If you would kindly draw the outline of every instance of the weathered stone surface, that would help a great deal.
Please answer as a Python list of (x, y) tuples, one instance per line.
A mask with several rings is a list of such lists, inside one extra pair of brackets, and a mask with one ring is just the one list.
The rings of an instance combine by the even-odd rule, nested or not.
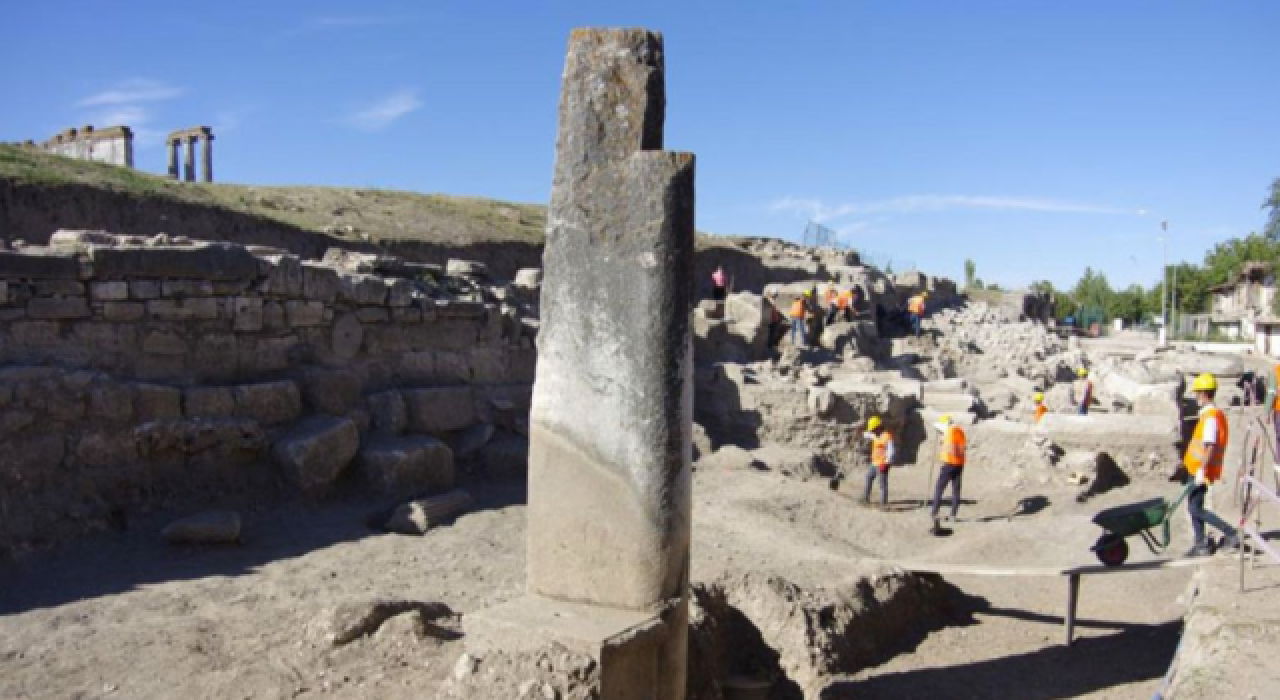
[(317, 416), (306, 420), (293, 427), (275, 443), (272, 451), (274, 459), (290, 482), (303, 492), (311, 496), (319, 496), (324, 494), (356, 455), (359, 445), (359, 433), (356, 425), (351, 419), (323, 416)]
[(91, 314), (87, 300), (83, 297), (66, 297), (64, 298), (34, 298), (28, 303), (27, 310), (28, 316), (34, 319), (69, 319), (88, 318)]
[(380, 323), (386, 323), (390, 321), (390, 313), (388, 309), (377, 307), (361, 307), (356, 312), (357, 317), (363, 324)]
[(265, 292), (269, 295), (275, 297), (298, 297), (304, 295), (304, 276), (301, 261), (297, 256), (285, 255), (268, 257), (271, 265), (267, 275)]
[(29, 251), (20, 252), (0, 250), (0, 277), (8, 279), (78, 279), (80, 275), (79, 264), (75, 255), (56, 253), (41, 253)]
[(348, 370), (336, 369), (310, 368), (303, 373), (302, 381), (306, 403), (316, 412), (338, 415), (344, 415), (359, 401), (362, 388), (362, 383), (358, 375)]
[(164, 279), (161, 284), (162, 296), (166, 298), (179, 298), (209, 296), (214, 295), (214, 284), (211, 280), (199, 279)]
[(408, 535), (421, 535), (436, 526), (446, 523), (470, 508), (472, 501), (470, 494), (460, 488), (446, 493), (428, 498), (415, 500), (398, 506), (391, 514), (384, 526), (388, 531)]
[(186, 389), (183, 393), (183, 414), (189, 418), (200, 418), (231, 417), (235, 412), (235, 398), (231, 387), (197, 387)]
[(251, 279), (257, 276), (259, 269), (257, 259), (242, 246), (225, 243), (207, 243), (196, 246), (131, 248), (95, 247), (88, 253), (95, 275), (101, 278), (155, 277), (160, 278), (183, 278), (213, 280), (228, 280)]
[(239, 542), (242, 528), (240, 515), (232, 511), (212, 511), (181, 519), (168, 524), (162, 531), (161, 536), (170, 544), (231, 544)]
[(103, 304), (102, 316), (104, 320), (115, 322), (131, 322), (140, 320), (145, 317), (145, 305), (140, 302), (107, 302)]
[(694, 246), (693, 155), (662, 152), (664, 96), (661, 38), (640, 30), (577, 30), (572, 36), (565, 68), (541, 299), (543, 314), (531, 424), (528, 524), (528, 589), (531, 594), (635, 610), (666, 607), (669, 626), (650, 661), (661, 684), (650, 693), (655, 698), (683, 698), (685, 682), (687, 609), (684, 598), (687, 585), (691, 510), (690, 455), (693, 362), (690, 330)]
[(350, 274), (340, 274), (339, 279), (339, 299), (349, 303), (363, 305), (381, 305), (385, 303), (387, 298), (387, 285), (381, 278), (372, 275)]
[(385, 494), (405, 494), (446, 491), (454, 486), (454, 466), (453, 455), (449, 447), (438, 439), (422, 436), (405, 437), (382, 437), (374, 438), (360, 450), (358, 466), (366, 484), (375, 491)]
[(443, 387), (423, 389), (406, 389), (401, 392), (408, 410), (409, 427), (411, 431), (436, 435), (466, 428), (473, 424), (476, 419), (473, 397), (471, 387)]
[(541, 268), (525, 268), (517, 271), (513, 284), (514, 286), (528, 290), (535, 290), (541, 287), (543, 275)]
[(35, 296), (80, 297), (85, 296), (86, 289), (84, 283), (79, 280), (57, 279), (40, 279), (32, 281), (32, 286)]
[(291, 300), (284, 303), (285, 312), (288, 325), (292, 327), (304, 327), (317, 326), (324, 323), (325, 306), (322, 302), (314, 301)]
[(240, 332), (253, 332), (262, 330), (264, 325), (263, 300), (257, 297), (237, 297), (233, 299), (232, 311), (234, 320), (233, 325), (234, 330)]
[(143, 339), (142, 349), (145, 353), (156, 355), (182, 355), (188, 353), (188, 345), (181, 335), (169, 329), (158, 329), (148, 332)]
[(218, 315), (218, 303), (216, 299), (211, 297), (180, 299), (159, 299), (146, 302), (148, 316), (159, 321), (179, 322), (197, 320), (209, 320), (216, 319)]
[(313, 262), (303, 262), (301, 266), (302, 270), (303, 296), (308, 299), (327, 302), (332, 302), (337, 298), (340, 285), (337, 271), (332, 268)]
[(277, 381), (235, 386), (233, 392), (236, 406), (235, 411), (238, 416), (252, 418), (266, 425), (276, 425), (296, 421), (302, 412), (301, 396), (297, 386), (293, 381), (283, 380)]
[(331, 332), (331, 347), (336, 356), (343, 359), (351, 359), (357, 355), (364, 341), (363, 327), (358, 318), (353, 314), (348, 313), (338, 317)]
[(486, 422), (474, 425), (458, 434), (451, 443), (453, 447), (455, 456), (460, 459), (468, 458), (476, 454), (491, 440), (495, 433), (495, 428), (493, 424)]
[(183, 395), (181, 390), (171, 387), (153, 384), (133, 384), (134, 409), (140, 421), (147, 421), (182, 418), (182, 401)]
[(398, 435), (404, 432), (408, 424), (408, 416), (406, 404), (400, 392), (392, 390), (375, 393), (366, 397), (371, 417), (372, 428), (377, 433), (387, 435)]
[(95, 281), (90, 283), (89, 288), (91, 297), (96, 301), (121, 301), (129, 299), (129, 287), (127, 282), (122, 280), (109, 280), (107, 281)]
[(518, 435), (499, 431), (480, 451), (480, 460), (489, 475), (504, 478), (524, 478), (527, 474), (529, 450), (528, 438)]
[(385, 280), (387, 288), (387, 302), (389, 306), (396, 307), (407, 307), (412, 303), (413, 299), (414, 286), (412, 282), (404, 279)]
[(446, 262), (445, 269), (445, 273), (449, 276), (462, 277), (466, 277), (475, 279), (486, 280), (490, 278), (490, 273), (487, 265), (479, 262), (455, 259), (451, 259)]
[(161, 284), (159, 280), (145, 279), (136, 279), (128, 281), (131, 298), (137, 300), (147, 300), (158, 299), (161, 294)]

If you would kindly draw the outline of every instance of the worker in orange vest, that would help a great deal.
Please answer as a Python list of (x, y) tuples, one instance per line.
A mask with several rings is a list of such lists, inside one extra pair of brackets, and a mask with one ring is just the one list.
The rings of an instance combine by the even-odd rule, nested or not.
[[(1280, 362), (1273, 367), (1273, 377), (1269, 387), (1267, 397), (1272, 408), (1272, 419), (1275, 430), (1276, 449), (1274, 455), (1280, 456)], [(1279, 477), (1280, 475), (1280, 460), (1272, 466)]]
[(925, 313), (928, 296), (928, 292), (924, 291), (919, 294), (912, 297), (908, 300), (907, 309), (910, 316), (913, 330), (915, 336), (919, 338), (921, 326), (921, 322)]
[(961, 496), (962, 474), (966, 459), (967, 438), (962, 428), (954, 423), (949, 415), (943, 414), (934, 425), (941, 435), (940, 439), (939, 458), (941, 465), (939, 476), (935, 486), (931, 512), (931, 518), (933, 522), (932, 533), (938, 535), (941, 531), (938, 516), (942, 495), (947, 485), (951, 484), (951, 519), (956, 520)]
[(792, 303), (789, 314), (791, 322), (791, 344), (797, 347), (796, 338), (798, 332), (802, 346), (808, 346), (806, 319), (809, 301), (812, 297), (812, 291), (806, 291), (803, 295), (795, 298)]
[(865, 504), (870, 502), (871, 489), (875, 481), (879, 476), (880, 486), (881, 505), (887, 505), (888, 499), (888, 484), (889, 470), (896, 458), (896, 446), (893, 435), (884, 425), (881, 416), (873, 416), (868, 420), (867, 431), (863, 436), (871, 441), (871, 464), (867, 472), (864, 495), (861, 501)]
[(829, 290), (828, 295), (829, 301), (828, 312), (825, 321), (826, 325), (830, 325), (839, 319), (843, 319), (845, 322), (852, 321), (852, 315), (851, 311), (852, 301), (852, 292), (849, 290), (839, 290), (833, 285)]
[(1194, 536), (1194, 544), (1186, 556), (1191, 557), (1214, 553), (1214, 547), (1206, 539), (1204, 524), (1209, 523), (1224, 534), (1222, 546), (1229, 549), (1238, 546), (1238, 536), (1235, 530), (1215, 514), (1205, 509), (1204, 502), (1209, 486), (1220, 479), (1229, 436), (1229, 426), (1224, 412), (1213, 404), (1217, 389), (1216, 377), (1204, 372), (1193, 381), (1192, 390), (1200, 408), (1199, 419), (1184, 456), (1183, 464), (1195, 483), (1187, 494), (1188, 509)]
[(1044, 403), (1044, 394), (1040, 392), (1036, 392), (1033, 396), (1033, 400), (1035, 405), (1034, 422), (1039, 423), (1048, 410)]

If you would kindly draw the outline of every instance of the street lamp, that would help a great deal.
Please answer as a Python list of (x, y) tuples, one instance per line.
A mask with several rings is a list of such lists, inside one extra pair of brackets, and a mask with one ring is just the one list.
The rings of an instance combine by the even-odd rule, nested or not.
[[(1158, 238), (1162, 244), (1162, 299), (1160, 345), (1166, 346), (1168, 338), (1168, 331), (1167, 300), (1169, 292), (1167, 256), (1167, 236), (1163, 235)], [(1162, 221), (1161, 226), (1163, 232), (1167, 233), (1168, 225), (1168, 221)]]

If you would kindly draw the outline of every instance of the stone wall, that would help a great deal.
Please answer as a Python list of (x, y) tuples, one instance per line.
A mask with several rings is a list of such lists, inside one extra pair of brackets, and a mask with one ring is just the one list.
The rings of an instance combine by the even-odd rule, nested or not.
[(128, 126), (118, 126), (95, 130), (90, 124), (80, 128), (70, 128), (59, 133), (49, 140), (39, 144), (28, 142), (27, 146), (66, 157), (105, 163), (126, 167), (133, 167), (133, 133)]
[(93, 232), (58, 231), (44, 248), (0, 251), (0, 449), (11, 455), (0, 463), (0, 550), (62, 536), (185, 497), (209, 500), (224, 491), (276, 484), (319, 497), (348, 473), (376, 491), (414, 493), (452, 483), (452, 446), (472, 427), (488, 423), (518, 439), (524, 431), (536, 355), (535, 288), (495, 283), (483, 265), (453, 260), (446, 266), (407, 263), (395, 258), (332, 250), (323, 260), (303, 260), (276, 249), (164, 238), (144, 239)]

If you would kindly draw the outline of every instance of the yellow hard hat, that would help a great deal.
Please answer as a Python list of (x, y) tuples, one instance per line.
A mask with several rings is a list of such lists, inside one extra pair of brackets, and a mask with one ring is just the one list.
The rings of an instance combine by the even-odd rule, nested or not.
[(807, 290), (803, 293), (805, 297), (811, 297), (813, 294), (812, 290)]
[(926, 290), (927, 291), (922, 291), (921, 294), (922, 297), (926, 298), (929, 296), (929, 292)]
[(882, 419), (878, 416), (872, 416), (869, 420), (867, 426), (867, 430), (873, 431), (881, 427), (882, 423)]
[(1192, 391), (1214, 391), (1218, 388), (1216, 379), (1212, 373), (1203, 373), (1194, 380), (1192, 387)]
[(1033, 396), (1033, 400), (1037, 403), (1043, 402), (1044, 398), (1044, 394), (1041, 392), (1036, 392)]
[(1086, 377), (1088, 374), (1088, 370), (1082, 367), (1077, 370), (1077, 375), (1080, 377)]
[(952, 417), (948, 414), (942, 414), (938, 420), (938, 425), (950, 425), (952, 422)]

